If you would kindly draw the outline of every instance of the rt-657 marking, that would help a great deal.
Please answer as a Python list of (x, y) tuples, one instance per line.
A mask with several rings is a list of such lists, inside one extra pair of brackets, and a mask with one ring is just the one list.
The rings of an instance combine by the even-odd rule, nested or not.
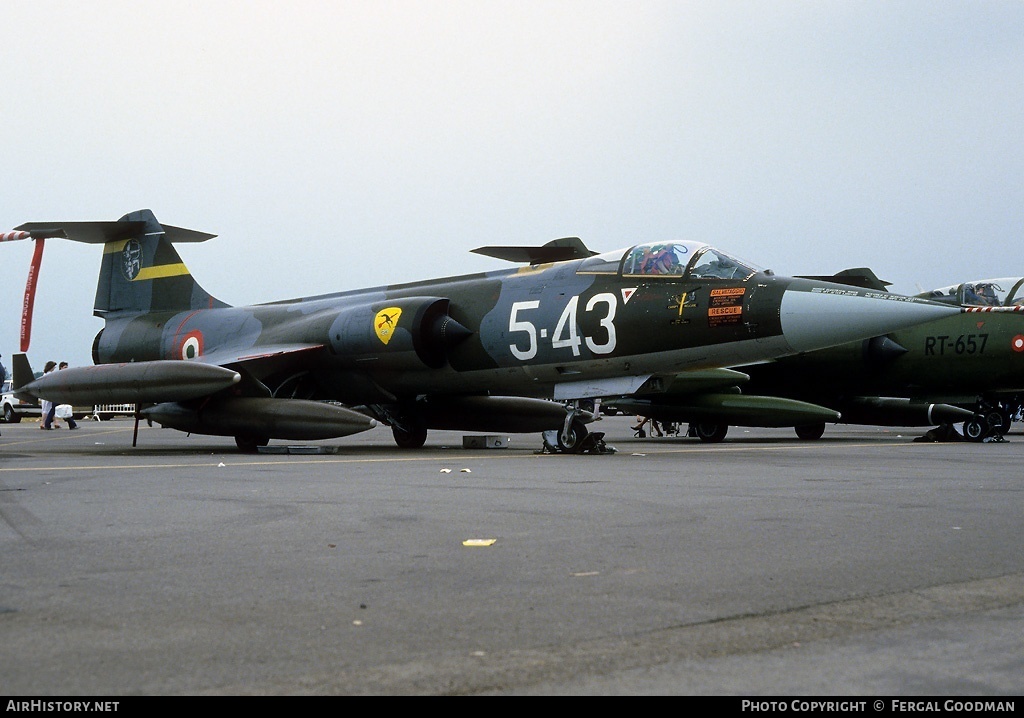
[(955, 338), (947, 335), (929, 336), (925, 338), (925, 355), (943, 355), (947, 353), (964, 354), (980, 354), (984, 352), (989, 334), (970, 335), (961, 335)]

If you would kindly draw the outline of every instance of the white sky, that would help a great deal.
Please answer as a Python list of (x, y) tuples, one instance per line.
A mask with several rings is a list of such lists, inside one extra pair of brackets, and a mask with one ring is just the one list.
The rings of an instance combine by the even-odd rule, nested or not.
[[(484, 244), (539, 244), (560, 236), (578, 236), (599, 252), (657, 239), (701, 239), (781, 274), (822, 274), (865, 265), (905, 294), (970, 279), (1024, 274), (1024, 7), (1021, 1), (829, 1), (471, 0), (113, 1), (4, 0), (0, 5), (0, 90), (4, 107), (0, 115), (0, 232), (31, 220), (115, 220), (131, 210), (150, 208), (162, 222), (220, 235), (207, 243), (177, 247), (203, 287), (230, 304), (244, 304), (511, 266), (468, 251)], [(88, 364), (91, 341), (103, 322), (91, 316), (100, 249), (68, 242), (46, 243), (29, 357), (37, 368), (49, 359)], [(0, 244), (0, 352), (7, 367), (18, 348), (22, 297), (32, 246), (24, 242)]]

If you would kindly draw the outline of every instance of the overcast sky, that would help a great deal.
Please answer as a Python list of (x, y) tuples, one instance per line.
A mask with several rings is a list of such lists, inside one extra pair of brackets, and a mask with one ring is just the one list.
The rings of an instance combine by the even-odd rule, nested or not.
[[(983, 277), (1024, 273), (1024, 1), (926, 2), (547, 0), (118, 1), (5, 0), (1, 3), (0, 232), (31, 220), (115, 220), (130, 211), (149, 207), (165, 223), (219, 234), (206, 244), (178, 245), (196, 280), (227, 303), (244, 304), (511, 266), (468, 251), (483, 244), (537, 244), (575, 235), (600, 252), (650, 240), (701, 239), (781, 274), (822, 274), (867, 265), (902, 294)], [(103, 323), (91, 313), (101, 249), (52, 239), (45, 248), (29, 356), (38, 369), (48, 359), (90, 364), (90, 342)], [(7, 367), (19, 344), (20, 311), (32, 243), (1, 243), (0, 352)]]

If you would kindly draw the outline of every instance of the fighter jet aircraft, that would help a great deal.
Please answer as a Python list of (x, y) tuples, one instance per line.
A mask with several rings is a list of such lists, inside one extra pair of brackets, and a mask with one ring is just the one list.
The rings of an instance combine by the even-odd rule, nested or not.
[[(715, 394), (707, 393), (691, 397), (664, 397), (642, 403), (635, 399), (619, 402), (617, 406), (661, 419), (691, 422), (690, 432), (704, 441), (722, 441), (730, 425), (793, 427), (801, 439), (821, 438), (827, 423), (891, 426), (931, 426), (963, 423), (963, 438), (975, 441), (1007, 433), (1013, 418), (1020, 416), (1024, 399), (1024, 278), (1016, 277), (967, 282), (923, 293), (917, 296), (967, 308), (963, 313), (860, 341), (739, 368), (733, 387), (742, 387), (742, 394), (724, 397), (733, 402), (726, 406), (714, 403)], [(847, 270), (828, 279), (884, 291), (886, 287), (869, 269)], [(770, 403), (783, 398), (804, 404), (788, 412), (774, 410)]]
[(486, 432), (558, 432), (559, 449), (574, 453), (588, 444), (587, 414), (578, 401), (608, 396), (657, 394), (669, 387), (722, 383), (724, 367), (756, 362), (869, 337), (960, 312), (959, 307), (816, 280), (780, 277), (698, 241), (649, 242), (597, 255), (576, 238), (559, 239), (537, 247), (481, 247), (473, 252), (522, 263), (523, 267), (234, 308), (207, 292), (191, 276), (172, 243), (206, 241), (215, 235), (160, 224), (150, 210), (140, 210), (113, 222), (31, 222), (17, 227), (11, 238), (64, 238), (104, 247), (94, 312), (106, 322), (92, 344), (94, 366), (67, 369), (33, 380), (26, 356), (14, 362), (16, 387), (22, 394), (63, 403), (136, 403), (143, 418), (186, 432), (234, 437), (240, 449), (251, 452), (271, 439), (310, 440), (339, 437), (387, 424), (400, 448), (423, 446), (430, 428)]

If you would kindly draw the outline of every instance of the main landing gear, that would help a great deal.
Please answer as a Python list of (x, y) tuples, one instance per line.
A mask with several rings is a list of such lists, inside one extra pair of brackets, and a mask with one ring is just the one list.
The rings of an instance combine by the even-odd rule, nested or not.
[(425, 443), (428, 431), (425, 423), (417, 416), (407, 416), (392, 422), (392, 430), (394, 441), (399, 448), (406, 449), (414, 449), (421, 448)]
[(1002, 403), (990, 404), (986, 402), (979, 402), (975, 416), (963, 423), (963, 435), (966, 440), (975, 442), (990, 441), (1001, 441), (1003, 436), (1009, 432), (1013, 419), (1020, 411), (1019, 407), (1011, 406)]
[(579, 402), (574, 402), (567, 407), (567, 412), (563, 427), (559, 430), (552, 430), (543, 432), (543, 453), (595, 454), (614, 453), (615, 449), (606, 445), (604, 441), (604, 432), (590, 432), (583, 418), (585, 410), (580, 407)]

